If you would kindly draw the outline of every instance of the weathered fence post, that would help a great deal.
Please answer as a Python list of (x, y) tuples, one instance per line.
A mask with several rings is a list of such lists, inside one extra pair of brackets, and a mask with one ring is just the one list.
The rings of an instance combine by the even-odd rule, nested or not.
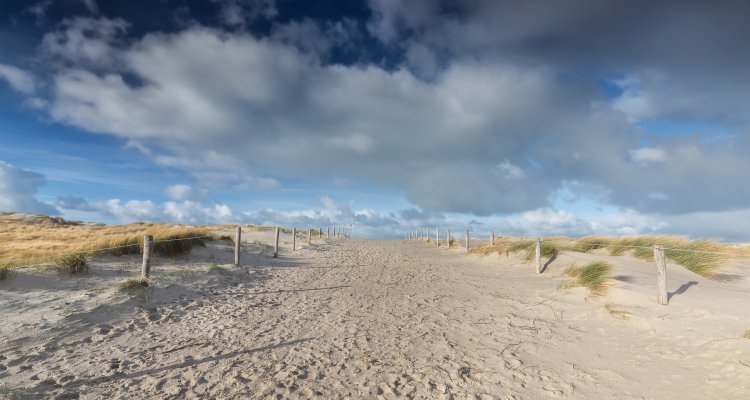
[(436, 242), (436, 246), (439, 247), (440, 245), (439, 237), (440, 227), (436, 228), (436, 237), (435, 235)]
[(327, 238), (330, 238), (330, 226), (328, 226), (327, 229)]
[(491, 231), (491, 238), (490, 236), (491, 241), (491, 245), (495, 246), (495, 235), (494, 231)]
[(451, 238), (450, 230), (448, 229), (447, 228), (446, 233), (448, 244), (447, 243), (449, 249), (450, 248), (452, 247)]
[(308, 247), (311, 243), (312, 229), (308, 229), (308, 234), (307, 241)]
[(541, 273), (542, 264), (541, 259), (541, 239), (537, 237), (536, 242), (535, 255), (536, 271), (537, 273)]
[(145, 235), (144, 239), (143, 258), (141, 284), (148, 285), (148, 279), (150, 275), (151, 265), (151, 257), (153, 246), (153, 236), (149, 235)]
[(319, 239), (322, 239), (322, 228), (319, 228), (318, 233)]
[(280, 228), (277, 227), (275, 231), (275, 237), (274, 258), (278, 258), (279, 250), (279, 244)]
[(293, 228), (293, 233), (292, 231), (293, 237), (293, 251), (297, 250), (296, 249), (296, 228)]
[(657, 302), (662, 305), (667, 305), (669, 300), (667, 290), (667, 281), (666, 260), (664, 246), (660, 244), (654, 246), (653, 250), (654, 254), (654, 258), (657, 270)]
[(240, 266), (240, 259), (241, 237), (241, 226), (236, 227), (235, 244), (235, 257), (234, 261), (236, 266)]
[(469, 250), (469, 230), (467, 230), (469, 229), (465, 230), (465, 243), (466, 251), (468, 254)]

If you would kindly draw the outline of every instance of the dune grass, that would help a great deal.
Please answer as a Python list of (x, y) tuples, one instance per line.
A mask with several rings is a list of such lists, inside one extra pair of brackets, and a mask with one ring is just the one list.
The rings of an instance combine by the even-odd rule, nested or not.
[(140, 278), (132, 277), (123, 282), (124, 283), (119, 284), (117, 288), (118, 292), (130, 292), (134, 290), (139, 289), (143, 287), (147, 287), (143, 283)]
[(0, 265), (0, 280), (4, 280), (9, 278), (11, 272), (10, 267), (11, 266), (5, 265)]
[[(470, 250), (470, 253), (480, 255), (488, 255), (494, 253), (503, 254), (507, 255), (512, 253), (523, 252), (527, 260), (531, 260), (535, 257), (536, 244), (535, 240), (525, 238), (505, 237), (500, 237), (495, 240), (495, 245), (487, 244), (475, 247)], [(552, 257), (563, 248), (558, 243), (551, 241), (542, 241), (541, 246), (541, 257), (548, 258)]]
[(653, 246), (657, 244), (664, 244), (666, 257), (670, 260), (697, 274), (710, 278), (716, 278), (720, 276), (718, 269), (731, 259), (733, 254), (742, 254), (736, 248), (710, 240), (691, 240), (686, 238), (671, 236), (648, 235), (618, 238), (611, 238), (596, 236), (585, 237), (576, 241), (571, 250), (581, 252), (588, 252), (595, 249), (602, 248), (608, 249), (610, 255), (622, 255), (629, 253), (638, 258), (649, 261), (653, 261)]
[(749, 329), (745, 331), (741, 337), (744, 339), (746, 339), (750, 340), (750, 329)]
[(604, 261), (595, 261), (584, 265), (573, 264), (565, 270), (565, 274), (575, 279), (577, 285), (588, 288), (591, 293), (595, 295), (603, 294), (608, 286), (610, 273), (612, 269), (612, 265)]
[(59, 256), (55, 262), (54, 267), (58, 270), (62, 272), (75, 273), (80, 273), (88, 271), (87, 261), (88, 263), (88, 255), (85, 253), (74, 253), (72, 254), (66, 254)]
[[(12, 268), (25, 265), (46, 265), (63, 268), (80, 264), (81, 255), (107, 254), (114, 255), (137, 254), (142, 252), (143, 236), (149, 234), (154, 236), (154, 252), (159, 255), (170, 256), (186, 254), (194, 247), (204, 244), (205, 236), (214, 237), (208, 228), (173, 224), (155, 223), (135, 223), (127, 225), (110, 226), (98, 224), (84, 224), (66, 221), (60, 218), (2, 213), (0, 217), (0, 237), (6, 238), (0, 244), (0, 265)], [(172, 239), (190, 239), (176, 241)], [(70, 253), (81, 253), (76, 256)], [(70, 258), (62, 257), (69, 254)]]

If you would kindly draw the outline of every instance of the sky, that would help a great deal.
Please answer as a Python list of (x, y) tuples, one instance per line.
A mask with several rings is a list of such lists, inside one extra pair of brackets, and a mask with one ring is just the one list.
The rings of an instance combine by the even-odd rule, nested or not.
[(110, 223), (165, 221), (193, 224), (242, 223), (304, 227), (352, 226), (355, 237), (401, 237), (406, 229), (427, 226), (511, 235), (675, 234), (732, 241), (750, 240), (750, 1), (474, 0), (460, 1), (398, 0), (156, 0), (147, 2), (86, 0), (0, 1), (0, 210), (56, 215), (70, 219)]

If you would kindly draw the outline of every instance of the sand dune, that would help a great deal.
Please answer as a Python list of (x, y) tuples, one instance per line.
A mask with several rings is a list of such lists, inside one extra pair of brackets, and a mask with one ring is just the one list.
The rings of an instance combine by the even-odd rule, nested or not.
[[(231, 267), (231, 242), (212, 242), (185, 258), (159, 260), (154, 269), (155, 286), (130, 296), (112, 291), (113, 285), (138, 270), (138, 256), (95, 259), (89, 276), (62, 280), (39, 271), (23, 269), (11, 280), (0, 282), (0, 306), (5, 320), (0, 331), (0, 394), (25, 398), (473, 398), (491, 399), (582, 398), (738, 398), (750, 397), (750, 341), (739, 337), (750, 325), (745, 305), (750, 299), (750, 287), (743, 279), (726, 286), (670, 265), (670, 306), (656, 305), (652, 265), (641, 260), (597, 254), (562, 253), (541, 276), (521, 257), (492, 256), (478, 257), (416, 241), (317, 240), (292, 254), (288, 239), (281, 258), (274, 260), (263, 245), (249, 246), (253, 241), (264, 242), (269, 232), (244, 234), (243, 268)], [(573, 259), (609, 259), (614, 263), (616, 280), (605, 296), (592, 297), (582, 288), (557, 290), (564, 269)], [(605, 303), (627, 314), (610, 314)]]

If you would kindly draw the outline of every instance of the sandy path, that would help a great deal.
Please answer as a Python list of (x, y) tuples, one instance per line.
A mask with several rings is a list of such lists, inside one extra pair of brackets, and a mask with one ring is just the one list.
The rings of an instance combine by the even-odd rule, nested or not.
[[(668, 346), (668, 340), (640, 345), (638, 340), (622, 343), (628, 333), (609, 318), (568, 319), (566, 305), (516, 276), (492, 273), (458, 252), (446, 252), (422, 243), (395, 241), (342, 241), (331, 244), (316, 244), (280, 261), (267, 261), (263, 265), (220, 274), (220, 284), (198, 297), (141, 306), (136, 314), (83, 331), (72, 332), (41, 342), (16, 360), (0, 359), (14, 374), (6, 381), (31, 397), (86, 398), (472, 398), (698, 398), (713, 394), (732, 398), (747, 387), (718, 386), (708, 387), (688, 374), (679, 386), (669, 381), (682, 372), (676, 354), (658, 355), (660, 351), (680, 351)], [(744, 372), (739, 370), (727, 375), (729, 382)], [(711, 372), (693, 368), (692, 374)], [(521, 275), (531, 274), (530, 269), (521, 269)]]

